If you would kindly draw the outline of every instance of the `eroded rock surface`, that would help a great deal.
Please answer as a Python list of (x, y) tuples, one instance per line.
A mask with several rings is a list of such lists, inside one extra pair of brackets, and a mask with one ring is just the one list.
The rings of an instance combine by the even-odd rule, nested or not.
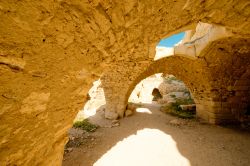
[[(235, 110), (240, 116), (245, 106), (239, 111), (238, 106), (249, 101), (249, 61), (249, 37), (250, 33), (249, 10), (249, 4), (247, 0), (233, 1), (215, 1), (211, 0), (203, 1), (190, 0), (166, 1), (140, 1), (130, 0), (122, 1), (118, 0), (112, 1), (82, 1), (78, 0), (68, 1), (64, 0), (20, 1), (12, 0), (8, 1), (0, 1), (0, 108), (0, 164), (5, 165), (61, 165), (63, 149), (67, 139), (67, 131), (71, 126), (76, 114), (83, 106), (86, 100), (88, 91), (93, 81), (99, 78), (103, 72), (104, 91), (108, 104), (106, 109), (110, 118), (123, 117), (128, 98), (135, 85), (146, 76), (163, 71), (180, 77), (192, 91), (198, 105), (199, 115), (205, 119), (212, 122), (225, 117), (225, 112), (232, 112), (226, 99), (231, 98)], [(219, 25), (232, 32), (233, 36), (212, 42), (200, 52), (198, 59), (194, 61), (183, 58), (173, 57), (153, 62), (156, 44), (160, 39), (181, 31), (193, 29), (199, 21), (206, 23)], [(232, 118), (229, 113), (228, 118)]]

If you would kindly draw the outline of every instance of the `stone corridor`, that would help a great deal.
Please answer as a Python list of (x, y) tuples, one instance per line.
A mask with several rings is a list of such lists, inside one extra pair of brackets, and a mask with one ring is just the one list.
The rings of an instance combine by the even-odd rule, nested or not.
[[(210, 123), (218, 124), (238, 121), (242, 122), (249, 121), (250, 77), (250, 29), (250, 17), (249, 1), (245, 0), (234, 1), (196, 0), (147, 0), (143, 1), (133, 0), (87, 0), (23, 1), (9, 0), (0, 2), (0, 127), (0, 165), (61, 165), (64, 146), (67, 141), (67, 130), (71, 127), (76, 114), (83, 106), (87, 99), (87, 93), (94, 80), (101, 78), (107, 103), (106, 108), (106, 118), (112, 119), (123, 117), (129, 96), (137, 83), (148, 76), (160, 72), (174, 75), (185, 83), (193, 94), (197, 109), (197, 116)], [(174, 54), (154, 61), (156, 44), (162, 39), (186, 30), (186, 36), (182, 43), (174, 48)]]

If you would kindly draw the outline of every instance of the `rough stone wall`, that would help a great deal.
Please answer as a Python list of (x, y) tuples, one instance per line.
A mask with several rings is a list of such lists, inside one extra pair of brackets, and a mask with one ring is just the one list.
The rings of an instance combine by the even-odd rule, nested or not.
[(232, 112), (238, 120), (242, 122), (250, 120), (250, 80), (250, 71), (249, 66), (248, 68), (245, 72), (234, 84), (234, 85), (231, 90), (233, 94), (229, 100), (230, 104), (230, 105), (232, 108)]
[(211, 46), (207, 48), (203, 55), (199, 58), (203, 59), (206, 64), (206, 68), (208, 69), (210, 74), (209, 83), (211, 85), (211, 89), (209, 89), (207, 95), (210, 99), (206, 97), (198, 99), (197, 104), (198, 112), (198, 116), (199, 116), (213, 123), (222, 123), (233, 120), (234, 116), (233, 117), (232, 107), (230, 103), (230, 98), (238, 93), (235, 84), (239, 78), (245, 71), (249, 69), (249, 50), (245, 49), (249, 46), (249, 39), (229, 38), (215, 42)]
[[(248, 46), (250, 41), (249, 39), (235, 38), (230, 37), (230, 38), (221, 39), (210, 43), (202, 52), (197, 59), (193, 60), (188, 58), (175, 56), (166, 57), (153, 62), (148, 66), (144, 68), (141, 67), (141, 72), (140, 72), (134, 68), (130, 70), (127, 67), (125, 77), (122, 69), (118, 75), (112, 75), (112, 78), (106, 77), (106, 79), (110, 81), (106, 85), (106, 89), (104, 89), (107, 103), (107, 106), (112, 105), (112, 107), (107, 107), (107, 118), (122, 117), (123, 117), (128, 98), (135, 86), (142, 80), (147, 77), (156, 73), (165, 73), (174, 75), (185, 83), (191, 92), (197, 105), (197, 116), (211, 123), (226, 123), (235, 121), (230, 100), (235, 94), (239, 94), (237, 85), (234, 84), (239, 78), (249, 67), (250, 60), (249, 59), (249, 51)], [(245, 87), (246, 91), (243, 93), (247, 95), (245, 97), (249, 98), (248, 90), (249, 87)], [(113, 117), (109, 117), (110, 112), (119, 114)], [(119, 108), (114, 106), (119, 105)]]
[[(0, 164), (5, 165), (61, 165), (64, 145), (67, 140), (67, 131), (71, 126), (76, 114), (83, 106), (87, 92), (94, 80), (98, 79), (102, 72), (108, 70), (116, 70), (115, 75), (130, 76), (120, 82), (127, 81), (131, 85), (137, 76), (149, 66), (154, 56), (154, 50), (157, 42), (162, 38), (187, 29), (199, 21), (218, 24), (231, 29), (235, 34), (249, 36), (250, 25), (249, 20), (249, 5), (247, 0), (233, 1), (229, 2), (225, 0), (220, 1), (208, 0), (204, 1), (188, 0), (167, 1), (153, 0), (139, 1), (135, 0), (115, 1), (103, 0), (84, 1), (76, 0), (58, 0), (52, 1), (46, 0), (24, 1), (10, 0), (6, 1), (0, 0), (0, 108)], [(126, 86), (126, 92), (130, 91), (131, 86)], [(124, 92), (126, 101), (128, 95)], [(130, 77), (131, 72), (136, 74)], [(117, 84), (116, 89), (120, 89)]]

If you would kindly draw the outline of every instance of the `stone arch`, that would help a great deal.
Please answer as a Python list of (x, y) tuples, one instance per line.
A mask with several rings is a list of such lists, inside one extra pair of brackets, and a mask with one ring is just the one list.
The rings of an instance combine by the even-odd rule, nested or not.
[[(248, 10), (247, 1), (198, 1), (194, 0), (166, 1), (109, 1), (94, 1), (83, 3), (79, 0), (73, 1), (51, 1), (45, 0), (36, 2), (22, 1), (1, 1), (0, 19), (2, 20), (0, 28), (0, 72), (1, 76), (0, 91), (0, 119), (1, 137), (0, 146), (0, 162), (4, 165), (60, 165), (62, 160), (63, 147), (67, 139), (67, 130), (71, 127), (74, 117), (85, 101), (86, 94), (93, 81), (107, 68), (121, 68), (125, 67), (134, 68), (134, 64), (140, 71), (144, 71), (150, 64), (152, 59), (148, 56), (159, 39), (175, 31), (201, 21), (223, 25), (240, 35), (249, 35), (249, 24), (246, 20), (250, 17), (240, 13)], [(131, 80), (135, 78), (129, 76), (130, 73), (120, 73), (129, 78), (124, 81)], [(131, 68), (128, 72), (134, 72)], [(120, 67), (116, 66), (126, 63)]]
[[(187, 64), (190, 64), (194, 62), (193, 60), (183, 57), (174, 56), (170, 56), (170, 57), (163, 58), (153, 62), (152, 63), (148, 68), (148, 69), (142, 72), (130, 85), (128, 91), (127, 91), (125, 100), (126, 100), (127, 102), (129, 97), (136, 85), (144, 79), (154, 74), (160, 73), (164, 73), (173, 75), (184, 82), (187, 87), (191, 90), (191, 93), (193, 93), (192, 90), (196, 88), (193, 88), (193, 84), (191, 80), (188, 76), (183, 76), (191, 74), (188, 70), (182, 67), (186, 65), (186, 67), (188, 67)], [(181, 63), (181, 67), (180, 65)]]
[[(109, 79), (113, 79), (108, 75), (102, 78), (109, 80), (111, 83), (110, 85), (106, 84), (107, 82), (103, 85), (107, 103), (107, 107), (106, 112), (109, 117), (109, 113), (117, 112), (119, 114), (113, 117), (123, 117), (126, 106), (130, 95), (134, 88), (140, 81), (149, 76), (158, 73), (165, 73), (175, 75), (179, 79), (183, 81), (190, 90), (196, 100), (199, 101), (206, 93), (206, 89), (211, 89), (209, 82), (210, 74), (208, 71), (203, 69), (204, 65), (202, 60), (193, 60), (185, 57), (175, 56), (171, 56), (167, 57), (151, 62), (150, 66), (146, 66), (143, 68), (138, 68), (141, 70), (135, 70), (138, 72), (133, 72), (133, 67), (124, 77), (121, 72), (119, 76), (120, 77), (116, 77), (115, 86), (118, 86), (113, 88), (114, 83)], [(114, 106), (117, 105), (120, 106), (113, 108), (108, 106), (110, 105)], [(109, 101), (109, 94), (112, 97)], [(116, 94), (115, 98), (112, 94)], [(126, 77), (129, 75), (131, 77)], [(106, 118), (112, 118), (112, 114), (111, 117)]]
[[(127, 102), (130, 95), (135, 86), (143, 79), (156, 73), (166, 73), (174, 75), (185, 83), (193, 95), (195, 102), (197, 105), (197, 116), (210, 123), (227, 123), (236, 121), (234, 116), (233, 116), (229, 100), (231, 93), (228, 89), (238, 79), (237, 75), (242, 74), (245, 70), (248, 64), (248, 51), (241, 53), (238, 51), (242, 49), (245, 50), (249, 41), (238, 37), (227, 37), (210, 42), (203, 50), (196, 59), (191, 59), (187, 56), (179, 55), (172, 56), (160, 59), (142, 67), (134, 66), (126, 68), (125, 74), (123, 73), (124, 69), (124, 66), (120, 66), (120, 71), (116, 77), (117, 81), (114, 81), (117, 87), (113, 89), (113, 88), (107, 85), (106, 90), (110, 91), (108, 95), (116, 94), (110, 102), (114, 106), (120, 106), (115, 108), (109, 108), (109, 100), (107, 103), (108, 108), (107, 110), (107, 114), (117, 112), (118, 114), (113, 117), (123, 117)], [(108, 75), (107, 78), (112, 84), (112, 81)], [(235, 62), (235, 65), (231, 64)], [(239, 66), (241, 63), (243, 66)]]
[[(123, 103), (127, 104), (128, 100), (129, 97), (136, 85), (142, 80), (154, 74), (159, 73), (164, 73), (173, 75), (184, 82), (187, 87), (190, 91), (192, 95), (194, 100), (197, 105), (202, 105), (201, 100), (201, 99), (206, 98), (206, 100), (210, 100), (206, 93), (206, 89), (211, 89), (211, 85), (209, 83), (208, 85), (209, 74), (211, 73), (206, 72), (203, 68), (202, 64), (191, 59), (183, 57), (175, 56), (171, 56), (169, 57), (163, 58), (156, 61), (151, 64), (147, 70), (142, 72), (130, 85), (126, 94), (126, 98), (125, 98)], [(204, 111), (198, 109), (197, 111), (197, 115), (201, 115), (199, 111)], [(192, 70), (195, 66), (196, 70)]]

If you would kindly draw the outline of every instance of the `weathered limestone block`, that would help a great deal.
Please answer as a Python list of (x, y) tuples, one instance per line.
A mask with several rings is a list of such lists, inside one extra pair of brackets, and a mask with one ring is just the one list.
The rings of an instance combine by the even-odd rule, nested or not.
[(132, 115), (134, 112), (131, 110), (127, 109), (125, 112), (125, 116), (127, 117)]
[[(212, 48), (217, 45), (217, 49), (209, 49), (201, 52), (202, 56), (195, 61), (190, 61), (180, 58), (172, 63), (172, 58), (158, 62), (152, 63), (155, 53), (155, 47), (161, 38), (183, 31), (188, 30), (199, 21), (212, 24), (218, 24), (233, 32), (239, 38), (246, 38), (250, 33), (248, 1), (244, 0), (236, 1), (213, 1), (181, 0), (174, 2), (169, 0), (165, 1), (123, 1), (117, 0), (111, 1), (105, 0), (85, 1), (75, 0), (71, 1), (63, 0), (51, 1), (47, 0), (37, 1), (21, 1), (9, 0), (0, 2), (0, 114), (0, 164), (5, 165), (61, 165), (64, 146), (67, 140), (67, 131), (71, 126), (76, 114), (84, 105), (87, 93), (93, 81), (99, 78), (103, 72), (109, 69), (124, 79), (116, 79), (122, 81), (115, 87), (111, 87), (117, 83), (112, 80), (112, 84), (108, 94), (108, 102), (115, 103), (110, 105), (112, 114), (123, 116), (128, 97), (136, 84), (146, 76), (163, 71), (179, 76), (183, 80), (193, 93), (195, 98), (199, 99), (206, 96), (200, 94), (220, 85), (232, 86), (235, 79), (239, 78), (248, 66), (249, 42), (245, 41), (240, 43), (245, 48), (239, 49), (238, 41), (230, 40), (226, 46), (223, 40), (211, 43)], [(120, 91), (121, 97), (112, 94)], [(212, 87), (213, 77), (220, 81), (215, 81)], [(116, 71), (119, 63), (121, 70)], [(204, 59), (204, 55), (210, 56)], [(156, 65), (161, 67), (156, 69)], [(233, 75), (233, 80), (229, 75)]]
[[(187, 32), (188, 34), (184, 41), (186, 41), (174, 47), (174, 54), (183, 56), (187, 56), (189, 58), (197, 58), (200, 54), (203, 49), (212, 42), (216, 40), (232, 36), (232, 33), (224, 27), (205, 23), (199, 22), (196, 28), (195, 32), (191, 32), (193, 33), (192, 37), (190, 34), (190, 31)], [(188, 39), (189, 37), (189, 41)]]

